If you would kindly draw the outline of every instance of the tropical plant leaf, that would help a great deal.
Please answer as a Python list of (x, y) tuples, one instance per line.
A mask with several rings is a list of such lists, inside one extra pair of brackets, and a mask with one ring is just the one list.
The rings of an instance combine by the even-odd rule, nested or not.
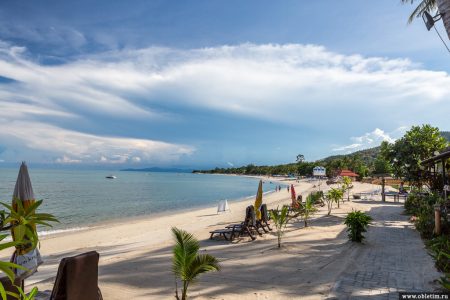
[[(201, 274), (207, 272), (220, 269), (219, 263), (216, 258), (207, 254), (199, 255), (198, 253), (200, 246), (198, 240), (191, 234), (183, 230), (173, 227), (172, 232), (176, 243), (173, 249), (173, 262), (172, 269), (176, 277), (180, 278), (183, 282), (182, 299), (186, 299), (187, 289), (190, 283), (196, 280), (196, 277)], [(178, 291), (176, 291), (177, 298), (178, 300)]]
[(0, 294), (3, 300), (7, 300), (7, 297), (6, 292), (2, 283), (0, 281)]
[(189, 267), (187, 274), (187, 279), (193, 282), (198, 275), (211, 271), (219, 271), (220, 269), (219, 261), (214, 257), (208, 254), (199, 254), (194, 259)]

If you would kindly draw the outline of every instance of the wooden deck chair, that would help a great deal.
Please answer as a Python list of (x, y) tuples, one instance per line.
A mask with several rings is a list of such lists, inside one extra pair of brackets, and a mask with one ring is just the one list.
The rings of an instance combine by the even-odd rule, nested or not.
[(248, 234), (253, 241), (256, 237), (252, 233), (256, 228), (256, 219), (254, 209), (252, 205), (246, 208), (246, 213), (244, 221), (240, 223), (227, 225), (225, 229), (218, 229), (210, 232), (210, 240), (215, 235), (223, 236), (227, 240), (232, 240), (236, 237), (240, 237), (246, 234)]
[(255, 210), (253, 205), (251, 205), (246, 208), (246, 214), (244, 222), (243, 222), (239, 224), (232, 224), (227, 226), (226, 228), (232, 229), (234, 230), (233, 235), (233, 237), (240, 237), (246, 235), (250, 236), (253, 241), (256, 238), (253, 233), (255, 232), (259, 234), (259, 236), (263, 234), (259, 232), (258, 227), (259, 229), (258, 224), (256, 218)]
[(261, 214), (261, 220), (258, 220), (258, 221), (265, 232), (269, 232), (265, 230), (267, 229), (266, 228), (270, 231), (272, 230), (268, 222), (269, 222), (270, 218), (266, 204), (262, 204), (260, 208)]

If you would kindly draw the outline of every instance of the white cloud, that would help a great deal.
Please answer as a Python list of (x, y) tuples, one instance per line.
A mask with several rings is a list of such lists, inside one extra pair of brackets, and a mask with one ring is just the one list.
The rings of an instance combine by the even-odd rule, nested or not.
[[(29, 153), (33, 152), (34, 156), (32, 158), (41, 160), (46, 157), (46, 162), (67, 163), (113, 163), (117, 164), (147, 162), (156, 163), (172, 162), (178, 160), (185, 155), (191, 155), (195, 150), (193, 147), (150, 140), (118, 137), (108, 137), (82, 133), (64, 129), (49, 125), (32, 122), (17, 121), (9, 123), (0, 123), (2, 130), (0, 136), (4, 145), (8, 148), (16, 149), (19, 154)], [(6, 151), (2, 156), (9, 155)]]
[(388, 133), (378, 128), (361, 136), (349, 138), (355, 143), (349, 144), (351, 145), (340, 146), (333, 148), (332, 151), (344, 151), (347, 153), (353, 152), (359, 150), (375, 147), (380, 145), (384, 141), (391, 143), (395, 142), (395, 140), (401, 136), (406, 131), (407, 127), (406, 126), (402, 126), (389, 133)]
[(234, 167), (234, 164), (230, 162), (227, 162), (227, 163), (230, 167)]
[[(30, 59), (25, 48), (0, 41), (0, 76), (17, 80), (9, 84), (0, 84), (0, 126), (19, 120), (29, 120), (30, 123), (16, 122), (16, 126), (28, 126), (34, 121), (44, 142), (34, 141), (27, 143), (27, 147), (52, 153), (47, 159), (92, 161), (110, 163), (147, 161), (151, 159), (177, 159), (182, 155), (193, 152), (191, 147), (150, 140), (128, 139), (124, 137), (103, 137), (76, 132), (69, 129), (73, 120), (96, 122), (96, 118), (106, 116), (119, 122), (152, 120), (156, 122), (171, 122), (186, 108), (220, 114), (230, 114), (247, 119), (256, 119), (303, 128), (314, 127), (317, 132), (324, 132), (338, 124), (341, 131), (351, 136), (358, 124), (365, 124), (364, 128), (382, 127), (389, 130), (402, 124), (432, 123), (436, 126), (446, 126), (450, 108), (446, 102), (450, 95), (450, 76), (445, 72), (426, 70), (407, 59), (394, 59), (341, 54), (329, 51), (322, 46), (293, 44), (281, 45), (272, 44), (258, 45), (250, 44), (186, 50), (153, 47), (145, 49), (115, 51), (82, 57), (66, 64), (47, 66)], [(379, 129), (353, 139), (350, 145), (335, 147), (335, 151), (348, 151), (375, 145), (378, 141), (392, 139), (390, 135)], [(33, 136), (24, 127), (19, 134), (9, 133), (7, 142), (10, 147), (19, 147), (25, 139), (20, 135), (26, 131), (28, 137)], [(73, 42), (83, 44), (83, 38), (72, 31)], [(95, 150), (95, 146), (86, 147), (85, 142), (91, 145), (100, 144), (102, 150)], [(157, 156), (157, 151), (168, 152)], [(46, 134), (47, 129), (55, 136)], [(8, 155), (14, 156), (11, 148)]]
[(331, 149), (334, 151), (345, 151), (354, 150), (360, 148), (361, 148), (362, 144), (356, 143), (355, 144), (351, 144), (346, 146), (343, 146)]
[(78, 159), (72, 159), (68, 157), (65, 155), (64, 155), (61, 157), (56, 159), (55, 162), (60, 163), (66, 164), (67, 163), (81, 163), (82, 161)]
[[(360, 114), (383, 114), (392, 115), (398, 109), (410, 110), (419, 108), (425, 104), (443, 102), (450, 94), (450, 79), (447, 73), (423, 70), (407, 59), (390, 59), (378, 57), (363, 57), (359, 55), (343, 55), (328, 51), (322, 46), (289, 44), (285, 45), (268, 44), (264, 45), (242, 44), (243, 45), (187, 50), (156, 48), (110, 52), (82, 58), (70, 63), (56, 66), (43, 66), (27, 59), (24, 48), (3, 45), (0, 58), (0, 75), (17, 80), (21, 83), (3, 88), (17, 97), (26, 98), (33, 105), (50, 110), (90, 110), (95, 107), (95, 113), (132, 118), (159, 118), (159, 114), (149, 108), (155, 103), (174, 103), (180, 106), (191, 106), (282, 122), (308, 124), (318, 112), (319, 106), (323, 110), (332, 110), (339, 106), (350, 111), (358, 110)], [(295, 117), (300, 113), (303, 118)]]

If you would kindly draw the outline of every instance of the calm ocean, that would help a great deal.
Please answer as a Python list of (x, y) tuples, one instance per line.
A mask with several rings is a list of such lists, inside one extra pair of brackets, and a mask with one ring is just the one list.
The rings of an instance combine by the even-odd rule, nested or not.
[[(118, 179), (106, 179), (105, 176), (109, 175), (109, 171), (59, 170), (29, 169), (31, 179), (36, 199), (45, 200), (40, 210), (53, 214), (62, 222), (54, 226), (51, 231), (66, 229), (84, 228), (97, 223), (117, 219), (135, 217), (157, 213), (211, 206), (215, 206), (219, 200), (226, 199), (230, 202), (255, 195), (258, 187), (258, 179), (245, 177), (180, 173), (114, 172)], [(19, 168), (15, 169), (0, 169), (0, 201), (10, 203)], [(267, 181), (263, 186), (265, 192), (275, 190), (275, 185)]]

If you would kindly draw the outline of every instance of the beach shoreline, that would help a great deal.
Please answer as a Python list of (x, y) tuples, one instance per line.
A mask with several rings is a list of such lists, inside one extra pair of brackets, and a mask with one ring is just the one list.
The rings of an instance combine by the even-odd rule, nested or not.
[[(176, 227), (186, 230), (198, 238), (201, 244), (201, 251), (206, 251), (216, 256), (225, 263), (228, 259), (229, 253), (243, 254), (237, 249), (244, 246), (251, 253), (255, 251), (269, 251), (268, 262), (272, 260), (274, 246), (276, 245), (276, 236), (272, 233), (267, 233), (253, 242), (246, 238), (231, 242), (220, 240), (209, 240), (209, 231), (223, 227), (227, 224), (243, 221), (246, 206), (254, 203), (254, 199), (249, 198), (238, 201), (230, 201), (231, 212), (217, 214), (215, 206), (156, 216), (147, 216), (132, 221), (106, 224), (84, 230), (45, 236), (41, 237), (41, 246), (40, 250), (45, 263), (40, 267), (38, 272), (27, 280), (27, 288), (37, 286), (41, 289), (51, 289), (56, 273), (59, 262), (62, 258), (93, 250), (100, 252), (99, 275), (99, 284), (105, 299), (149, 299), (143, 295), (153, 294), (152, 299), (168, 299), (168, 290), (161, 290), (159, 286), (171, 287), (173, 283), (173, 275), (171, 275), (171, 250), (173, 243), (171, 228)], [(265, 195), (263, 201), (271, 209), (291, 202), (291, 194), (285, 189)], [(318, 189), (310, 182), (293, 180), (287, 183), (293, 184), (298, 194), (305, 196), (310, 192)], [(337, 224), (314, 237), (319, 240), (338, 237), (343, 228), (343, 224)], [(375, 189), (374, 185), (357, 183), (354, 191)], [(192, 292), (201, 295), (201, 290), (206, 287), (200, 283)], [(220, 275), (204, 275), (200, 282), (206, 282), (210, 279)], [(350, 204), (342, 205), (339, 213), (351, 210)], [(326, 209), (322, 207), (316, 218), (324, 215)], [(311, 239), (309, 235), (301, 236), (296, 239)], [(137, 272), (144, 277), (132, 276), (133, 272)], [(301, 233), (316, 229), (305, 228)], [(264, 179), (276, 182), (276, 178)], [(256, 299), (249, 294), (247, 299)], [(262, 250), (259, 245), (263, 245), (266, 250)], [(153, 279), (148, 281), (143, 279), (149, 277)], [(230, 296), (225, 299), (235, 299)], [(127, 271), (130, 275), (126, 276)]]
[[(170, 210), (146, 213), (135, 216), (126, 216), (118, 217), (87, 224), (80, 224), (77, 226), (72, 227), (72, 226), (62, 228), (38, 231), (38, 234), (42, 237), (62, 235), (72, 232), (84, 231), (97, 228), (102, 228), (124, 223), (133, 223), (142, 221), (151, 218), (163, 218), (174, 214), (180, 214), (187, 213), (198, 210), (217, 207), (219, 200), (215, 200), (215, 207), (210, 203), (201, 204), (188, 208), (177, 208)], [(235, 199), (222, 199), (228, 201), (229, 204), (246, 201), (256, 196), (256, 186), (254, 195), (243, 196)], [(263, 180), (263, 181), (269, 181), (269, 177), (261, 176), (252, 176), (233, 174), (213, 174), (211, 175), (230, 176), (239, 176)], [(282, 182), (278, 180), (274, 180), (270, 176), (270, 182), (278, 184), (286, 188), (286, 182)], [(270, 190), (263, 193), (265, 195), (277, 192), (274, 190)]]

